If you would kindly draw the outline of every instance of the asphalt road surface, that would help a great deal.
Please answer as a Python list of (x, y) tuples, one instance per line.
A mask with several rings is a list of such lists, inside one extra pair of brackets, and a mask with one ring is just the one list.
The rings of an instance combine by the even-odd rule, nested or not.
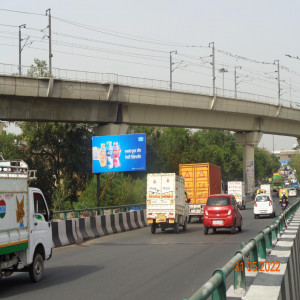
[[(171, 229), (164, 232), (158, 230), (156, 234), (151, 234), (150, 228), (146, 228), (102, 237), (83, 244), (54, 249), (52, 259), (45, 262), (45, 270), (44, 279), (38, 283), (30, 283), (28, 273), (17, 273), (10, 277), (0, 280), (0, 299), (28, 299), (32, 300), (63, 299), (141, 299), (145, 300), (156, 299), (181, 299), (188, 298), (210, 278), (214, 270), (223, 266), (231, 259), (240, 248), (242, 242), (246, 243), (267, 226), (272, 224), (275, 219), (270, 217), (254, 219), (253, 202), (247, 203), (247, 210), (242, 210), (243, 220), (243, 229), (242, 233), (230, 234), (229, 230), (221, 230), (214, 234), (210, 231), (208, 235), (204, 236), (202, 224), (195, 221), (189, 224), (187, 231), (176, 234)], [(277, 216), (280, 211), (277, 198), (276, 204)], [(232, 275), (227, 281), (227, 285), (232, 284)]]

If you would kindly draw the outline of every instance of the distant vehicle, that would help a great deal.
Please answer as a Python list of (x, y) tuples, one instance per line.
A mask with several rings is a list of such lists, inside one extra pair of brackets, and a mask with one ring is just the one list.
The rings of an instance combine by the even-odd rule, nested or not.
[(294, 188), (290, 188), (288, 191), (288, 196), (291, 197), (296, 197), (297, 195), (297, 190)]
[(259, 194), (257, 195), (256, 195), (254, 203), (254, 215), (255, 219), (259, 218), (259, 216), (270, 216), (275, 217), (275, 213), (274, 204), (271, 195), (267, 194)]
[(246, 209), (246, 202), (245, 189), (244, 182), (240, 181), (229, 181), (228, 184), (228, 194), (234, 195), (237, 202), (240, 208)]
[(267, 194), (271, 194), (271, 184), (262, 184), (260, 188), (266, 191), (264, 192)]
[(290, 183), (289, 180), (285, 180), (284, 183), (286, 187), (288, 187)]
[(257, 189), (256, 194), (266, 194), (266, 190), (261, 188), (259, 189)]
[(283, 187), (283, 181), (282, 177), (279, 173), (275, 173), (273, 174), (272, 183), (272, 188), (273, 192), (277, 192), (279, 189)]
[(217, 228), (230, 228), (231, 233), (234, 234), (236, 231), (236, 227), (240, 233), (242, 230), (242, 216), (238, 207), (238, 203), (233, 195), (223, 194), (219, 194), (217, 195), (212, 195), (208, 197), (205, 209), (204, 210), (203, 224), (204, 226), (204, 234), (207, 235), (210, 228), (212, 228), (215, 234)]

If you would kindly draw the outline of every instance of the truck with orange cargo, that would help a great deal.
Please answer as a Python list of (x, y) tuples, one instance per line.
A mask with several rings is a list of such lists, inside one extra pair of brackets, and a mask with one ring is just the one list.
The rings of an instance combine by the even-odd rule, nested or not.
[(191, 218), (197, 217), (201, 221), (203, 217), (205, 207), (208, 196), (222, 193), (221, 167), (214, 165), (210, 163), (196, 163), (192, 164), (179, 164), (179, 175), (183, 176), (185, 180), (185, 188), (189, 198), (190, 198), (189, 209), (189, 223), (191, 220)]

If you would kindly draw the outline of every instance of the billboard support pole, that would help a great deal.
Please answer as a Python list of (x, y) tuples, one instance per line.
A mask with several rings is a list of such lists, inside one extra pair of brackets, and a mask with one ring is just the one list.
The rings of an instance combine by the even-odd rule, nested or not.
[(98, 213), (99, 216), (101, 214), (100, 207), (100, 175), (101, 174), (97, 173), (97, 207), (99, 208)]

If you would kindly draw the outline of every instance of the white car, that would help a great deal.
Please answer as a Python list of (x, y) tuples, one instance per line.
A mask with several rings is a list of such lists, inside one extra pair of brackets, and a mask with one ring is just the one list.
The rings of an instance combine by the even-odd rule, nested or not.
[(290, 188), (288, 191), (288, 196), (293, 197), (293, 196), (296, 197), (297, 195), (297, 190), (294, 188)]
[(271, 195), (267, 194), (260, 194), (256, 195), (254, 203), (254, 216), (256, 220), (259, 216), (265, 216), (269, 215), (270, 216), (275, 217), (275, 210), (273, 201)]

